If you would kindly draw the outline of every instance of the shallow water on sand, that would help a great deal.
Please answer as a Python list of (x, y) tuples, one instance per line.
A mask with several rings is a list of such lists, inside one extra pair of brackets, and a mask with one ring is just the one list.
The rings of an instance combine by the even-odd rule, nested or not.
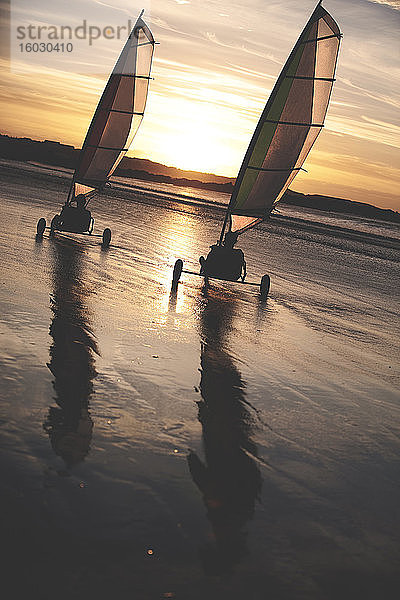
[(50, 220), (63, 200), (67, 177), (2, 165), (0, 240), (2, 255), (0, 299), (1, 364), (0, 471), (3, 523), (1, 532), (7, 548), (7, 572), (16, 597), (77, 598), (278, 599), (394, 598), (398, 588), (399, 474), (399, 248), (394, 241), (287, 224), (276, 220), (240, 239), (248, 264), (249, 280), (257, 282), (264, 273), (271, 274), (271, 293), (266, 305), (259, 304), (255, 288), (215, 282), (205, 294), (200, 278), (185, 274), (176, 297), (170, 294), (172, 266), (181, 257), (190, 271), (198, 268), (198, 258), (215, 239), (222, 220), (219, 209), (117, 188), (92, 203), (96, 232), (109, 225), (113, 231), (112, 247), (101, 251), (98, 238), (60, 236), (36, 242), (33, 233), (39, 216)]

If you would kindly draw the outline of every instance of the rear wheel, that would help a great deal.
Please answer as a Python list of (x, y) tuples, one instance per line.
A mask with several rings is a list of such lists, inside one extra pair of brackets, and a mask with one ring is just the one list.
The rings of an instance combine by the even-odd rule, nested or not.
[(266, 300), (269, 292), (270, 286), (270, 279), (269, 275), (265, 274), (262, 278), (260, 284), (260, 296), (261, 300)]
[(183, 268), (183, 261), (179, 258), (175, 263), (173, 271), (172, 286), (171, 290), (176, 291), (178, 286), (178, 285)]
[(37, 234), (38, 236), (42, 236), (44, 232), (46, 225), (46, 221), (44, 218), (40, 218), (37, 224)]
[(50, 235), (53, 235), (54, 231), (59, 228), (60, 220), (60, 215), (55, 215), (52, 220), (50, 226)]
[(205, 260), (204, 256), (200, 256), (199, 261), (201, 267), (200, 271), (200, 275), (202, 275), (204, 274), (206, 258)]
[(109, 228), (105, 228), (107, 229), (104, 229), (102, 237), (102, 244), (103, 248), (107, 248), (110, 244), (111, 238), (111, 231)]

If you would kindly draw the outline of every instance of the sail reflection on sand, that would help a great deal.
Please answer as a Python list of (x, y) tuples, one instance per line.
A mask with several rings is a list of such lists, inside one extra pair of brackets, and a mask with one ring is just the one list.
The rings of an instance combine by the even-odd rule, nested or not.
[(62, 458), (67, 468), (72, 467), (83, 461), (89, 451), (92, 437), (93, 423), (89, 410), (89, 400), (93, 390), (92, 380), (96, 375), (94, 353), (98, 354), (97, 346), (91, 327), (87, 302), (90, 292), (83, 281), (82, 274), (82, 258), (83, 250), (79, 244), (71, 240), (62, 239), (53, 242), (53, 265), (52, 269), (53, 291), (51, 298), (51, 309), (54, 314), (49, 331), (53, 341), (49, 351), (50, 361), (47, 365), (54, 377), (53, 386), (56, 394), (55, 399), (57, 406), (51, 406), (43, 428), (48, 433), (54, 453)]
[(198, 417), (202, 426), (205, 461), (205, 465), (194, 452), (189, 453), (188, 462), (192, 478), (202, 493), (214, 539), (201, 550), (201, 554), (205, 572), (209, 574), (218, 574), (231, 570), (246, 553), (246, 523), (253, 517), (256, 499), (260, 496), (262, 481), (257, 462), (257, 448), (252, 439), (252, 432), (256, 424), (256, 415), (245, 399), (245, 384), (226, 347), (227, 335), (231, 326), (234, 307), (231, 300), (227, 301), (209, 292), (200, 312), (200, 332), (202, 341), (200, 390), (202, 399), (198, 404)]

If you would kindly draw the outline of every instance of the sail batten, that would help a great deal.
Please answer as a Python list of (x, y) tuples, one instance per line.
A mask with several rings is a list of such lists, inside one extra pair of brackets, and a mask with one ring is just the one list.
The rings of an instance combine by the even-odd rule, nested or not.
[(150, 30), (140, 16), (136, 22), (127, 40), (105, 87), (87, 132), (79, 157), (78, 165), (73, 176), (72, 199), (80, 193), (89, 199), (95, 191), (102, 189), (128, 150), (143, 118), (147, 97), (155, 41)]
[[(336, 23), (326, 10), (319, 3), (302, 32), (279, 76), (261, 116), (247, 150), (232, 193), (224, 226), (229, 221), (231, 230), (241, 233), (269, 216), (271, 212), (299, 171), (318, 135), (324, 126), (324, 121), (333, 85), (341, 33)], [(252, 220), (247, 222), (243, 220), (246, 215)]]
[(317, 77), (305, 76), (297, 76), (287, 75), (286, 77), (290, 79), (300, 79), (304, 80), (323, 81), (332, 81), (332, 82), (336, 80), (335, 78)]
[(300, 42), (300, 44), (304, 44), (316, 42), (327, 39), (334, 38), (334, 37), (339, 39), (341, 38), (341, 34), (331, 34), (333, 35), (329, 35), (320, 37), (313, 39), (304, 40)]
[(279, 120), (265, 119), (264, 122), (269, 123), (275, 123), (285, 125), (302, 126), (317, 127), (321, 128), (325, 126), (323, 124), (311, 123), (300, 122), (286, 121)]
[(259, 171), (267, 171), (265, 172), (271, 171), (284, 172), (297, 170), (301, 170), (303, 168), (301, 167), (292, 167), (280, 169), (275, 168), (269, 168), (257, 167), (249, 165), (247, 168), (249, 169), (253, 169)]

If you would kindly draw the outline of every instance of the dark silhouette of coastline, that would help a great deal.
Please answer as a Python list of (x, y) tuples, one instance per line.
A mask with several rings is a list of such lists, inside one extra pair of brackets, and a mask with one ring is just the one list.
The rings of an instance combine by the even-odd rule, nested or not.
[[(233, 188), (234, 179), (212, 174), (183, 170), (161, 164), (145, 159), (124, 157), (114, 174), (121, 177), (133, 178), (148, 181), (156, 181), (176, 185), (207, 189), (230, 193)], [(74, 169), (77, 165), (80, 149), (76, 149), (72, 146), (49, 140), (41, 141), (32, 140), (28, 138), (14, 138), (0, 134), (0, 157), (20, 161), (33, 161), (49, 165)]]
[[(146, 181), (161, 182), (183, 187), (190, 187), (229, 193), (233, 190), (235, 179), (217, 175), (192, 171), (187, 171), (164, 165), (145, 159), (124, 157), (114, 175)], [(79, 151), (72, 146), (52, 141), (37, 141), (26, 138), (14, 138), (0, 134), (0, 157), (13, 160), (24, 161), (33, 161), (49, 165), (74, 169), (77, 163)], [(394, 222), (400, 222), (400, 213), (389, 209), (383, 209), (364, 203), (343, 199), (318, 195), (308, 195), (288, 190), (284, 195), (280, 203), (325, 211), (344, 213), (368, 218)]]
[(246, 523), (253, 518), (256, 500), (260, 496), (262, 481), (256, 458), (257, 448), (252, 438), (256, 415), (245, 399), (245, 384), (226, 347), (227, 334), (231, 326), (234, 306), (211, 291), (206, 298), (200, 314), (201, 356), (201, 374), (200, 391), (202, 399), (198, 403), (198, 418), (202, 426), (205, 463), (192, 451), (187, 458), (192, 479), (201, 492), (215, 539), (200, 550), (205, 573), (213, 575), (231, 571), (246, 553)]
[(82, 279), (82, 248), (75, 240), (54, 240), (53, 247), (54, 254), (52, 271), (53, 293), (51, 297), (51, 309), (54, 314), (49, 331), (53, 341), (49, 351), (50, 361), (47, 365), (54, 377), (53, 385), (57, 407), (51, 406), (43, 427), (49, 436), (54, 453), (63, 459), (67, 469), (83, 461), (89, 451), (92, 437), (93, 422), (89, 410), (89, 400), (93, 390), (92, 380), (96, 375), (94, 354), (99, 352), (90, 324), (90, 319), (87, 306), (87, 299), (90, 293)]

